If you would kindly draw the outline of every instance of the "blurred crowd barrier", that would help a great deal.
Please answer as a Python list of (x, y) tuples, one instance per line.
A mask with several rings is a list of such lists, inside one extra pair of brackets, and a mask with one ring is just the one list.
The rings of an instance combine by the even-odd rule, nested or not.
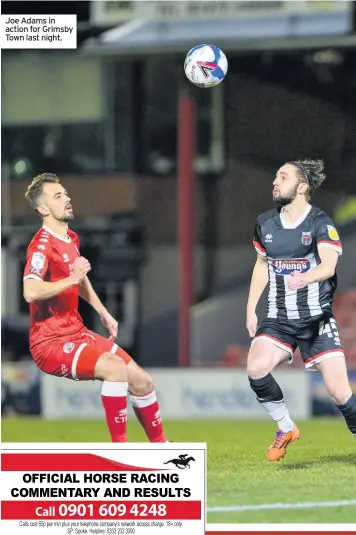
[[(163, 417), (168, 420), (209, 419), (258, 419), (267, 417), (266, 413), (256, 401), (244, 371), (239, 369), (232, 374), (230, 370), (202, 369), (155, 368), (147, 370), (153, 375)], [(103, 419), (104, 415), (100, 396), (101, 383), (92, 381), (78, 382), (43, 374), (27, 363), (8, 363), (2, 372), (3, 394), (2, 402), (4, 415), (13, 416), (19, 414), (40, 414), (43, 418), (51, 420), (64, 419)], [(310, 398), (310, 380), (303, 370), (278, 370), (275, 377), (284, 385), (284, 394), (291, 411), (299, 421), (311, 417), (312, 406)], [(134, 416), (132, 408), (129, 402), (129, 416)]]

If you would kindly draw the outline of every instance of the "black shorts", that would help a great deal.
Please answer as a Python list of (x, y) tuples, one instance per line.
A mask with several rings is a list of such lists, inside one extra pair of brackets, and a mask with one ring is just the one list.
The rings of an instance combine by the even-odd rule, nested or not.
[(344, 357), (344, 353), (341, 344), (336, 322), (334, 316), (328, 316), (324, 318), (319, 318), (313, 321), (306, 322), (301, 320), (285, 321), (281, 322), (276, 319), (265, 318), (262, 323), (258, 328), (253, 342), (261, 338), (269, 340), (277, 346), (287, 351), (290, 355), (289, 362), (292, 362), (294, 352), (298, 346), (306, 369), (311, 370), (315, 369), (315, 365), (326, 359), (339, 356)]

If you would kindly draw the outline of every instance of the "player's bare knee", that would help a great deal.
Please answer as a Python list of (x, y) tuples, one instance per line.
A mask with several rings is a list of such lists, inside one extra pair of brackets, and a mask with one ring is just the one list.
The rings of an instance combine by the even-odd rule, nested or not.
[(252, 379), (261, 379), (270, 373), (281, 363), (289, 359), (290, 357), (289, 353), (268, 342), (261, 340), (257, 340), (251, 347), (247, 360), (247, 374)]
[(271, 373), (278, 364), (275, 359), (271, 358), (265, 358), (261, 354), (258, 359), (252, 359), (247, 361), (247, 375), (252, 379), (260, 379)]
[(352, 392), (349, 381), (344, 357), (323, 360), (317, 366), (317, 368), (322, 374), (325, 385), (332, 400), (338, 405), (344, 405), (350, 399)]
[(273, 370), (270, 366), (267, 366), (263, 363), (261, 363), (254, 361), (251, 362), (247, 362), (247, 375), (252, 379), (260, 379), (264, 377)]
[(273, 364), (267, 356), (267, 357), (260, 352), (255, 350), (256, 348), (252, 347), (250, 352), (248, 356), (247, 363), (247, 375), (252, 379), (259, 379), (264, 377), (273, 370)]
[(336, 405), (343, 405), (347, 403), (347, 402), (350, 398), (352, 394), (351, 388), (344, 390), (346, 389), (340, 389), (336, 387), (335, 389), (330, 390), (330, 395), (332, 399)]
[(142, 370), (142, 372), (136, 377), (134, 382), (130, 382), (129, 386), (130, 392), (134, 395), (141, 396), (145, 395), (149, 393), (154, 389), (154, 385), (152, 377), (148, 372)]
[(263, 377), (263, 375), (261, 375), (262, 371), (261, 364), (259, 361), (261, 359), (257, 359), (249, 355), (247, 361), (247, 366), (246, 366), (248, 378), (249, 377), (253, 379), (257, 379)]
[(127, 371), (126, 366), (123, 360), (117, 356), (113, 354), (108, 352), (101, 355), (96, 364), (95, 371), (95, 377), (102, 380), (116, 382), (127, 382)]

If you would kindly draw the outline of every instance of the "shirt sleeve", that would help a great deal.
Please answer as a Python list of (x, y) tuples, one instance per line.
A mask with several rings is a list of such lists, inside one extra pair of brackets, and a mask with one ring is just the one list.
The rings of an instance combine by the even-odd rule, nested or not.
[(255, 228), (254, 238), (253, 240), (253, 244), (255, 248), (257, 253), (263, 256), (266, 256), (266, 251), (263, 245), (262, 238), (261, 228), (258, 220), (257, 220)]
[(29, 279), (33, 279), (43, 281), (49, 267), (49, 263), (51, 255), (51, 250), (48, 244), (44, 247), (42, 244), (35, 242), (28, 247), (26, 265), (24, 271), (24, 280)]
[(329, 247), (337, 251), (340, 256), (342, 253), (342, 243), (337, 230), (333, 222), (330, 217), (325, 214), (321, 214), (317, 219), (315, 225), (315, 236), (318, 248), (321, 247)]

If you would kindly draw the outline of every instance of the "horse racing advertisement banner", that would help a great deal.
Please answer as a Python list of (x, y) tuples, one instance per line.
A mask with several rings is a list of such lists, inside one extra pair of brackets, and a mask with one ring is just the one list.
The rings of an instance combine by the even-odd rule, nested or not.
[(39, 528), (50, 528), (53, 534), (106, 534), (121, 533), (139, 535), (150, 532), (189, 534), (193, 533), (197, 535), (205, 533), (206, 463), (206, 444), (151, 443), (146, 444), (108, 444), (95, 444), (90, 446), (81, 444), (25, 445), (7, 444), (1, 453), (1, 525), (5, 534), (12, 535), (19, 533), (21, 527), (26, 527), (26, 532), (37, 534)]

